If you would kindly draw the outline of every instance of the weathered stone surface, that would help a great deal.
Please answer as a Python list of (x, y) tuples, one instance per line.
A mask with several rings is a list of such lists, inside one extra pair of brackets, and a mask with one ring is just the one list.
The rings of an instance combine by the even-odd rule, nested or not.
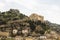
[(35, 14), (31, 14), (30, 17), (31, 20), (39, 20), (43, 22), (44, 21), (44, 17), (40, 15)]

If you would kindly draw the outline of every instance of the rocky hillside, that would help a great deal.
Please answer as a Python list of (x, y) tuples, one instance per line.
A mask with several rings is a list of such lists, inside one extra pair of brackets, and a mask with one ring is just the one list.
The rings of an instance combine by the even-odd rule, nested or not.
[(22, 19), (28, 16), (21, 14), (23, 13), (18, 12), (20, 11), (16, 9), (14, 10), (15, 9), (11, 9), (8, 11), (4, 12), (0, 12), (0, 25), (5, 24), (7, 23), (5, 22), (16, 20)]
[[(4, 12), (0, 12), (0, 29), (2, 27), (4, 28), (0, 30), (2, 31), (6, 31), (9, 30), (10, 31), (14, 29), (18, 29), (16, 30), (21, 31), (24, 29), (28, 28), (29, 29), (31, 34), (38, 34), (36, 33), (40, 34), (44, 34), (46, 31), (50, 30), (53, 30), (59, 33), (60, 33), (60, 25), (52, 23), (48, 22), (50, 21), (45, 21), (43, 16), (35, 14), (30, 15), (29, 17), (25, 15), (20, 12), (18, 11), (20, 10), (15, 9), (11, 9), (8, 11)], [(19, 34), (19, 33), (18, 32), (18, 34)]]
[[(20, 12), (18, 11), (20, 10), (15, 9), (11, 9), (8, 11), (4, 12), (0, 12), (0, 27), (5, 27), (5, 29), (3, 28), (4, 29), (0, 29), (4, 31), (8, 29), (9, 30), (15, 29), (20, 30), (25, 29), (25, 27), (28, 28), (29, 27), (31, 31), (32, 32), (44, 34), (45, 32), (46, 31), (50, 28), (47, 26), (46, 25), (42, 20), (45, 20), (42, 18), (44, 17), (36, 14), (33, 15), (33, 13), (31, 17), (30, 15), (29, 17), (25, 15)], [(33, 16), (34, 16), (34, 17), (33, 18)], [(36, 21), (36, 19), (37, 19), (37, 20)]]
[[(19, 36), (23, 37), (21, 36), (27, 36), (27, 39), (30, 35), (32, 38), (37, 37), (43, 38), (41, 39), (44, 40), (46, 39), (47, 40), (54, 40), (52, 39), (56, 40), (60, 40), (60, 35), (59, 37), (60, 33), (60, 25), (54, 23), (48, 22), (50, 21), (45, 21), (44, 18), (44, 16), (38, 15), (34, 13), (29, 16), (29, 17), (21, 13), (19, 10), (15, 9), (11, 9), (8, 11), (4, 12), (0, 12), (0, 37), (1, 35), (4, 36), (5, 35), (5, 36), (9, 36), (14, 37)], [(9, 34), (7, 35), (4, 34)], [(37, 38), (38, 39), (40, 38)], [(36, 39), (36, 38), (35, 38), (35, 39)]]
[(46, 25), (50, 27), (50, 29), (55, 31), (60, 34), (60, 25), (55, 23), (52, 23), (48, 21), (45, 21)]

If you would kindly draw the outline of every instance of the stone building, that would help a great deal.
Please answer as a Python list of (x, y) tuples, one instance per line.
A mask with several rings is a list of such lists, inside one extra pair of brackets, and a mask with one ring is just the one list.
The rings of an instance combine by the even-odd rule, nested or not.
[(42, 22), (44, 21), (44, 17), (40, 15), (35, 14), (34, 12), (33, 14), (29, 16), (31, 20), (35, 20), (33, 21), (38, 20)]

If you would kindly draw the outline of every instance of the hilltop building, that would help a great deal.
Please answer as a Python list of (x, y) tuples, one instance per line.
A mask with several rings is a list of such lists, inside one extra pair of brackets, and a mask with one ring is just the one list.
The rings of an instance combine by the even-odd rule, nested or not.
[(42, 22), (44, 21), (44, 16), (38, 15), (34, 13), (29, 16), (31, 20), (35, 20), (34, 21), (38, 20)]

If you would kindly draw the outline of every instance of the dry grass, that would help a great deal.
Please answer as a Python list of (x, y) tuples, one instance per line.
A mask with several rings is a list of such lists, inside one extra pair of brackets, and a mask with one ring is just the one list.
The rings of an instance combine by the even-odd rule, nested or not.
[(9, 36), (9, 32), (0, 32), (0, 36), (7, 36), (5, 37)]

